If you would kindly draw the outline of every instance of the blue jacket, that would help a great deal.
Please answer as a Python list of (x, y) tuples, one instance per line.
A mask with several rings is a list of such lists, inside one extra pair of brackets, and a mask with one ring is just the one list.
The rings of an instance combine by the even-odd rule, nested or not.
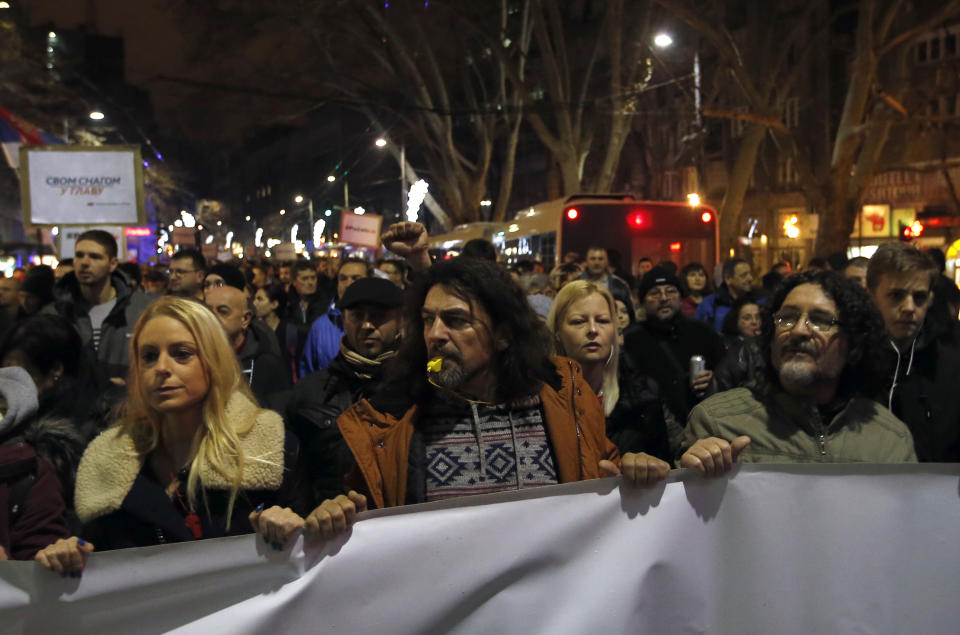
[(343, 334), (343, 330), (339, 325), (341, 321), (341, 312), (333, 307), (325, 314), (320, 316), (312, 323), (303, 350), (300, 366), (300, 377), (304, 377), (310, 373), (325, 369), (340, 352), (340, 340)]
[[(716, 293), (705, 296), (698, 306), (694, 316), (696, 319), (708, 322), (717, 333), (721, 333), (724, 320), (735, 301), (730, 294), (727, 284), (723, 282)], [(754, 296), (756, 303), (762, 306), (766, 303), (766, 299), (756, 295), (756, 291), (751, 291), (750, 295)]]

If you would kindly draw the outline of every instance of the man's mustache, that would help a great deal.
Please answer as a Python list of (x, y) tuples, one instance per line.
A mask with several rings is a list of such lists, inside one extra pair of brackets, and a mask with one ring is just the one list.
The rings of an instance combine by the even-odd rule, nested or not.
[(428, 357), (432, 359), (437, 357), (441, 357), (457, 362), (461, 362), (461, 357), (458, 351), (452, 348), (436, 347), (430, 348)]
[(795, 343), (784, 345), (784, 353), (804, 353), (812, 356), (816, 355), (816, 348), (811, 341), (803, 341)]

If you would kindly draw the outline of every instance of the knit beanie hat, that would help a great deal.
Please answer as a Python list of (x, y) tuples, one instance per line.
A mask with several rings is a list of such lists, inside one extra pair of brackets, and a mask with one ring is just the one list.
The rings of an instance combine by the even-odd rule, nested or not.
[(642, 300), (649, 290), (658, 285), (673, 285), (682, 293), (683, 288), (681, 284), (680, 278), (665, 267), (657, 265), (645, 274), (638, 285), (638, 297)]

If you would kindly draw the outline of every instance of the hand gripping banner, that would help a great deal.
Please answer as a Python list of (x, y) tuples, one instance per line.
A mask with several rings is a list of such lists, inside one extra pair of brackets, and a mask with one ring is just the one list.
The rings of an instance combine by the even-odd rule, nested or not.
[(275, 552), (254, 536), (94, 554), (81, 580), (62, 579), (32, 563), (0, 562), (0, 631), (7, 633), (442, 633), (957, 633), (960, 622), (960, 546), (960, 466), (743, 466), (728, 478), (706, 480), (675, 472), (667, 483), (650, 489), (622, 489), (610, 479), (398, 509), (366, 513), (348, 537), (323, 545), (301, 540), (285, 552)]

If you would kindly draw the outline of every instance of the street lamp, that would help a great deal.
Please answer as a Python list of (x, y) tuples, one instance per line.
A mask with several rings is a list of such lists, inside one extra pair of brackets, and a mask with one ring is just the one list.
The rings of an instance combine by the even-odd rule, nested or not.
[(654, 44), (659, 48), (667, 48), (673, 44), (673, 40), (671, 36), (667, 33), (661, 32), (656, 35), (654, 39)]
[[(313, 213), (313, 203), (312, 198), (308, 197), (304, 197), (301, 193), (294, 196), (294, 202), (298, 204), (302, 204), (306, 199), (307, 205), (309, 222), (308, 226), (312, 229), (314, 228)], [(311, 253), (315, 246), (314, 241), (311, 241)]]
[[(401, 142), (399, 146), (400, 150), (400, 169), (401, 191), (401, 206), (400, 204), (401, 215), (407, 200), (406, 162), (405, 157), (405, 143)], [(378, 148), (382, 148), (386, 147), (388, 142), (385, 138), (378, 138), (375, 143)]]
[(89, 119), (97, 121), (102, 120), (106, 117), (101, 111), (96, 110), (89, 112)]
[[(700, 64), (699, 51), (695, 48), (693, 63), (694, 89), (695, 111), (695, 120), (698, 133), (702, 128), (702, 118), (701, 113), (702, 95), (701, 69)], [(655, 36), (653, 42), (655, 46), (661, 49), (666, 49), (673, 45), (674, 41), (670, 35), (662, 31)]]
[(327, 181), (331, 183), (332, 183), (336, 181), (336, 177), (334, 175), (330, 175), (327, 177)]

